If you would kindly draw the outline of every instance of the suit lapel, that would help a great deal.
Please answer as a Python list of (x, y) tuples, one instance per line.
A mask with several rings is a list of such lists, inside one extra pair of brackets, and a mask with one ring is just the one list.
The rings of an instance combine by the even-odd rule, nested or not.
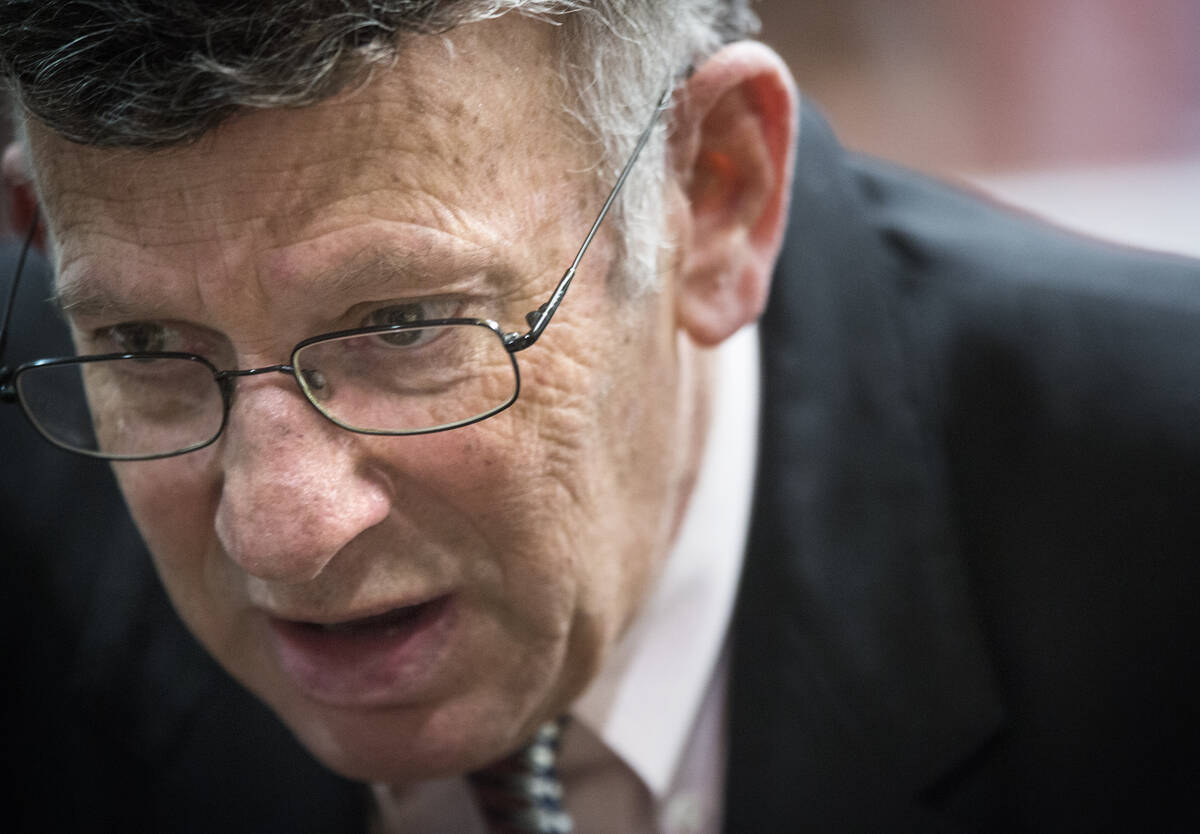
[(919, 406), (891, 288), (904, 280), (904, 265), (886, 247), (884, 236), (868, 225), (869, 180), (854, 178), (827, 127), (809, 108), (804, 113), (787, 247), (777, 271), (771, 304), (763, 321), (764, 407), (755, 512), (735, 622), (727, 814), (729, 830), (929, 830), (940, 826), (915, 799), (995, 734), (1003, 716), (948, 521), (939, 450)]

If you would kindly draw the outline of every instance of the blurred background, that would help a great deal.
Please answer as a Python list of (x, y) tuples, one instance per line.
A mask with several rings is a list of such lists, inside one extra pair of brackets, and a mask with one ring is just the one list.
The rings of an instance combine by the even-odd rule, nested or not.
[(998, 198), (1079, 230), (1149, 248), (1200, 255), (1200, 0), (759, 0), (764, 39), (787, 59), (804, 93), (823, 110), (846, 146), (984, 189)]

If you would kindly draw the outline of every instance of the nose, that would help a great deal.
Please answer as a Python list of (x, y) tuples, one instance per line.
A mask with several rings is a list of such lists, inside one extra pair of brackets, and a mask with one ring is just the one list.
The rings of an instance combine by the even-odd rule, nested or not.
[(365, 456), (361, 438), (328, 422), (305, 402), (289, 379), (242, 380), (229, 416), (221, 451), (223, 478), (215, 522), (217, 536), (229, 557), (254, 577), (286, 583), (300, 583), (315, 579), (348, 543), (387, 516), (390, 506), (389, 491)]

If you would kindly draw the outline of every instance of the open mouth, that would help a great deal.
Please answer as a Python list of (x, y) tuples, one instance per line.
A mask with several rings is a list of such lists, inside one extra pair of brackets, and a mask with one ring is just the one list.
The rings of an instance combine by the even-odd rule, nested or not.
[(419, 604), (397, 607), (375, 615), (332, 623), (321, 623), (271, 618), (270, 624), (271, 643), (282, 670), (302, 692), (317, 701), (338, 706), (362, 707), (401, 703), (420, 694), (441, 668), (440, 660), (449, 644), (456, 619), (452, 593)]
[(434, 601), (396, 608), (377, 615), (332, 624), (310, 623), (298, 623), (303, 627), (322, 633), (352, 636), (360, 636), (375, 635), (386, 636), (397, 633), (417, 620), (439, 601)]

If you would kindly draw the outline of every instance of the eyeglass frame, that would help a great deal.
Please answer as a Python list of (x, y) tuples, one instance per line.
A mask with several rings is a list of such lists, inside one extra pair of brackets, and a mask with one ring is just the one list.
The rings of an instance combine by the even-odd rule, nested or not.
[[(286, 374), (294, 379), (303, 397), (321, 416), (345, 430), (360, 434), (390, 436), (411, 436), (453, 430), (488, 419), (512, 406), (520, 395), (520, 373), (516, 354), (530, 347), (539, 339), (563, 300), (585, 255), (672, 98), (673, 86), (668, 86), (659, 99), (653, 113), (572, 261), (545, 302), (524, 316), (529, 330), (524, 333), (503, 330), (498, 323), (490, 319), (448, 318), (354, 328), (315, 335), (298, 342), (289, 353), (289, 362), (247, 369), (219, 369), (203, 356), (182, 352), (127, 352), (34, 359), (11, 369), (3, 364), (18, 287), (31, 245), (38, 227), (38, 215), (36, 209), (18, 257), (0, 330), (0, 404), (18, 403), (24, 416), (45, 440), (66, 451), (89, 457), (115, 461), (136, 461), (169, 458), (200, 450), (216, 442), (225, 430), (232, 406), (233, 383), (237, 378), (272, 373)], [(295, 365), (296, 355), (311, 344), (354, 336), (398, 332), (444, 326), (480, 326), (492, 331), (501, 341), (512, 363), (515, 387), (511, 397), (504, 403), (475, 417), (425, 429), (397, 431), (365, 429), (347, 426), (321, 409), (307, 389)], [(209, 440), (174, 451), (149, 455), (111, 455), (68, 446), (58, 441), (40, 427), (20, 395), (16, 380), (23, 373), (34, 368), (125, 359), (156, 359), (195, 360), (209, 369), (221, 392), (223, 403), (222, 422)]]

